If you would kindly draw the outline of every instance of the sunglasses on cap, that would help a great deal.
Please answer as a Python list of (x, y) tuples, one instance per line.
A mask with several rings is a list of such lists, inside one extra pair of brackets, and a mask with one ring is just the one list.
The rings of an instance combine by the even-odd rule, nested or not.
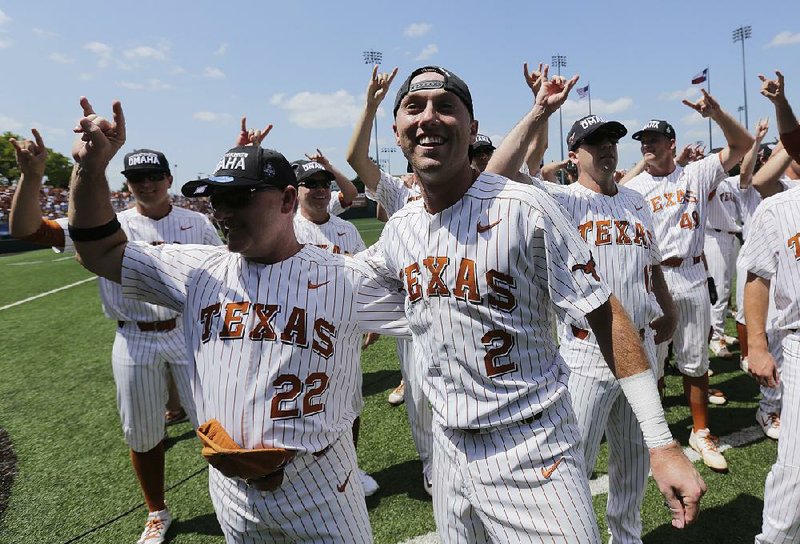
[(262, 192), (273, 189), (276, 190), (282, 190), (281, 188), (272, 186), (255, 187), (235, 188), (220, 191), (213, 193), (210, 197), (210, 206), (213, 211), (219, 211), (223, 209), (232, 210), (240, 209), (249, 204), (253, 195), (258, 192)]
[(152, 172), (150, 173), (130, 173), (125, 175), (127, 181), (131, 183), (138, 183), (146, 181), (155, 182), (161, 181), (168, 175), (164, 172)]
[(599, 145), (607, 140), (613, 145), (617, 145), (619, 138), (615, 137), (603, 132), (591, 134), (580, 141), (580, 144), (585, 144), (593, 146)]
[(298, 186), (303, 187), (310, 189), (322, 188), (327, 189), (331, 187), (331, 181), (326, 179), (322, 180), (306, 180), (298, 182)]

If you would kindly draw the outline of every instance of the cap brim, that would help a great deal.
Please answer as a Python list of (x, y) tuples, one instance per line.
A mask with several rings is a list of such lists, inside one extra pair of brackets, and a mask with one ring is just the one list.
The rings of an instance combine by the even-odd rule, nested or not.
[(632, 139), (637, 140), (641, 140), (641, 137), (646, 133), (651, 133), (663, 135), (669, 139), (673, 139), (663, 132), (656, 130), (641, 130), (636, 132), (632, 135)]
[(298, 176), (297, 181), (298, 184), (315, 175), (319, 173), (324, 174), (326, 178), (330, 181), (335, 181), (335, 175), (327, 170), (317, 170), (306, 175)]
[(488, 148), (492, 150), (493, 150), (497, 149), (493, 145), (486, 143), (479, 143), (481, 144), (473, 145), (472, 147), (473, 151), (475, 151), (482, 148)]
[(184, 184), (181, 188), (181, 193), (187, 197), (206, 197), (222, 189), (242, 187), (253, 187), (263, 185), (263, 181), (246, 178), (226, 176), (211, 176), (207, 178), (192, 180)]
[(607, 121), (607, 122), (590, 127), (588, 131), (582, 135), (581, 139), (577, 141), (570, 147), (570, 151), (575, 151), (579, 146), (581, 142), (591, 135), (599, 132), (606, 133), (616, 136), (618, 140), (623, 138), (627, 134), (627, 130), (624, 125), (616, 121)]

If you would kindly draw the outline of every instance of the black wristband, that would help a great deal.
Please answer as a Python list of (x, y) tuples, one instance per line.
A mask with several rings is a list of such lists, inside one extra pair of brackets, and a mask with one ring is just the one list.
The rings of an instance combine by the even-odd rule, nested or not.
[(112, 235), (121, 228), (121, 227), (116, 215), (108, 223), (99, 226), (87, 228), (78, 228), (68, 225), (69, 234), (73, 241), (86, 242), (97, 241)]

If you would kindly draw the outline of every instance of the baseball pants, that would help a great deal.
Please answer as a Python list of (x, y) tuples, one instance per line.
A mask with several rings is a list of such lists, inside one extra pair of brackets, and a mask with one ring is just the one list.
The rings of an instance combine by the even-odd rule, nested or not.
[(445, 428), (435, 421), (433, 428), (434, 443), (433, 456), (434, 475), (433, 508), (439, 535), (443, 543), (599, 543), (600, 539), (593, 510), (591, 495), (579, 443), (580, 436), (567, 392), (533, 421), (496, 428), (482, 434), (458, 429)]
[(283, 481), (279, 489), (272, 491), (260, 491), (249, 486), (241, 479), (228, 478), (209, 466), (209, 487), (213, 505), (227, 544), (286, 543), (312, 543), (319, 544), (372, 543), (372, 536), (363, 489), (360, 485), (351, 431), (347, 431), (322, 454), (318, 456), (309, 453), (298, 455), (285, 469)]
[(704, 252), (707, 260), (709, 274), (713, 279), (716, 287), (718, 299), (716, 303), (711, 306), (711, 325), (713, 329), (713, 339), (718, 340), (724, 336), (724, 323), (730, 300), (731, 287), (738, 249), (738, 240), (734, 234), (723, 231), (707, 228), (705, 236)]
[(788, 335), (783, 339), (784, 361), (781, 377), (783, 385), (783, 410), (781, 414), (781, 427), (777, 459), (766, 479), (764, 501), (762, 532), (755, 537), (755, 544), (788, 544), (800, 541), (800, 457), (800, 333), (795, 332)]
[(165, 409), (168, 397), (168, 372), (172, 372), (182, 405), (194, 427), (198, 426), (190, 379), (192, 370), (187, 360), (183, 328), (179, 325), (169, 332), (143, 332), (132, 322), (126, 322), (123, 327), (118, 327), (112, 351), (112, 368), (117, 391), (117, 402), (125, 440), (131, 449), (138, 452), (146, 452), (158, 445), (164, 439), (165, 425)]
[[(783, 343), (789, 332), (782, 330), (772, 329), (767, 331), (768, 343), (768, 348), (776, 363), (779, 376), (781, 377), (781, 383), (775, 388), (771, 388), (764, 386), (760, 387), (762, 398), (759, 403), (760, 409), (767, 414), (774, 413), (781, 414), (783, 390), (782, 373), (784, 358), (784, 348)], [(781, 420), (781, 428), (784, 424)]]
[(417, 368), (417, 362), (414, 357), (413, 342), (409, 339), (397, 338), (397, 352), (400, 363), (401, 373), (405, 382), (404, 402), (406, 407), (410, 428), (419, 458), (422, 464), (423, 472), (427, 478), (431, 478), (433, 441), (432, 430), (432, 410), (427, 399), (423, 394), (421, 381), (425, 373)]
[[(682, 374), (692, 377), (699, 377), (707, 372), (709, 366), (708, 349), (708, 334), (710, 327), (710, 302), (706, 278), (706, 270), (702, 263), (679, 267), (662, 267), (666, 283), (677, 307), (678, 323), (672, 341), (676, 364)], [(668, 353), (669, 342), (665, 342), (656, 346), (656, 354), (658, 365), (657, 379), (664, 376), (664, 363)]]
[[(646, 488), (650, 466), (648, 449), (645, 444), (639, 424), (616, 379), (606, 363), (593, 335), (590, 331), (586, 339), (580, 339), (568, 334), (560, 350), (571, 371), (568, 386), (581, 435), (581, 441), (587, 478), (589, 478), (595, 466), (602, 437), (606, 435), (609, 446), (608, 468), (609, 484), (606, 513), (608, 527), (615, 544), (641, 543), (641, 507)], [(656, 364), (655, 355), (654, 332), (647, 327), (643, 344), (653, 371)]]

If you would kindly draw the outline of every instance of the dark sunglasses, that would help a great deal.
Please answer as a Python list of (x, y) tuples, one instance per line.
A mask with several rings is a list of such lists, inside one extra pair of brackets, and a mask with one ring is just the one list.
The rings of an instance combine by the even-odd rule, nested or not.
[(126, 180), (131, 183), (138, 183), (146, 181), (155, 182), (161, 181), (165, 178), (167, 174), (163, 172), (157, 173), (131, 173), (126, 175)]
[(602, 132), (600, 133), (591, 134), (580, 141), (582, 142), (580, 143), (594, 146), (602, 144), (604, 141), (608, 140), (612, 145), (616, 145), (620, 139)]
[(324, 180), (308, 180), (299, 182), (298, 186), (307, 188), (308, 189), (312, 189), (323, 188), (327, 189), (331, 187), (331, 181), (326, 179)]
[(224, 190), (214, 193), (210, 197), (210, 204), (212, 211), (218, 211), (222, 209), (234, 210), (242, 208), (248, 204), (255, 193), (273, 189), (282, 190), (278, 187), (266, 186), (261, 187), (243, 188), (236, 188)]

